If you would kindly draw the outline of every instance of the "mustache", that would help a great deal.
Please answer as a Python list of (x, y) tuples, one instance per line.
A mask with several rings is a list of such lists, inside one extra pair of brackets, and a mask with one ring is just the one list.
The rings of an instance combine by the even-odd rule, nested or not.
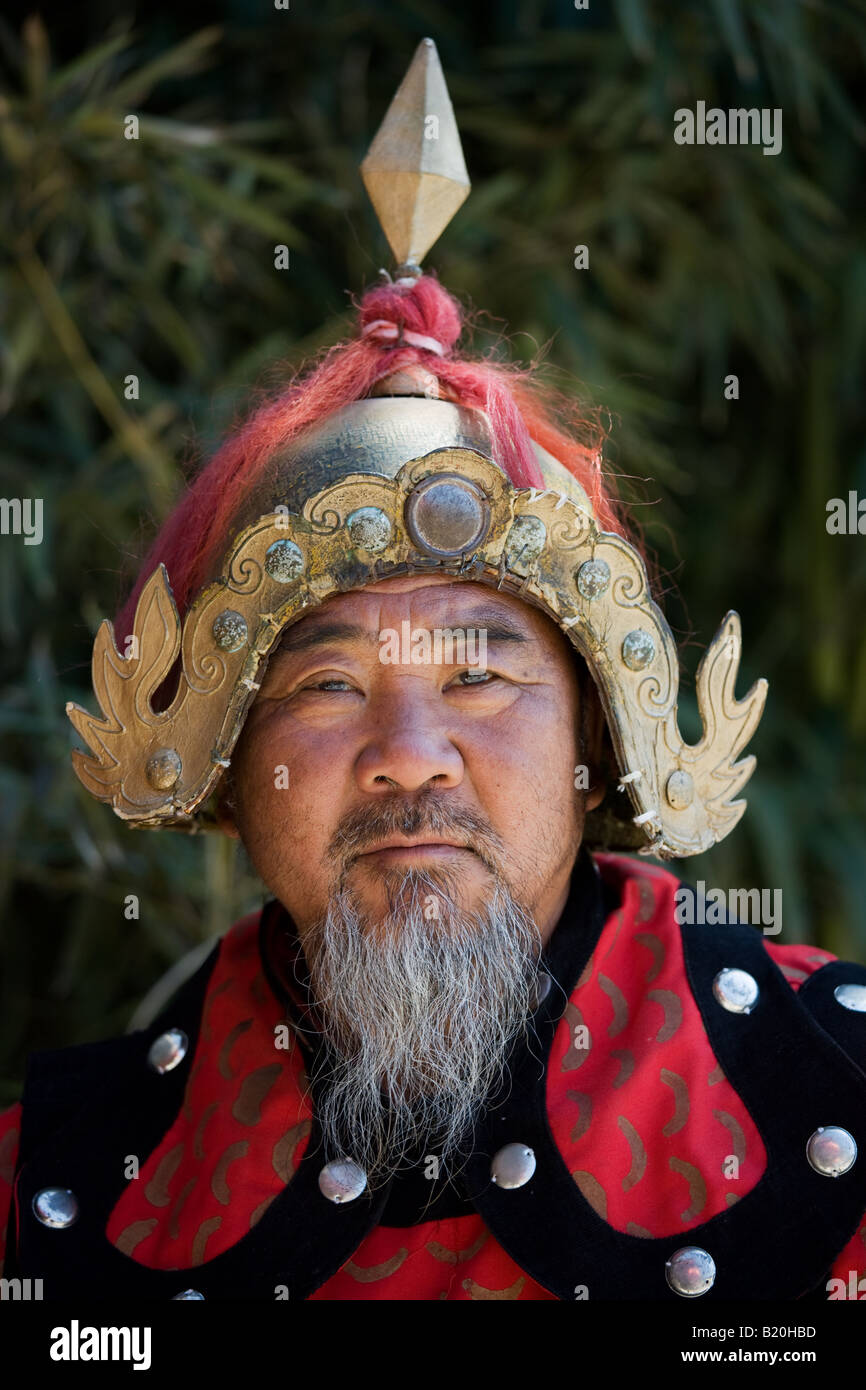
[(505, 845), (486, 817), (458, 803), (445, 800), (440, 793), (425, 793), (419, 796), (396, 795), (370, 806), (360, 807), (348, 813), (341, 819), (329, 845), (329, 854), (340, 861), (346, 869), (365, 851), (389, 835), (416, 836), (425, 830), (439, 836), (451, 835), (468, 850), (476, 854), (491, 872), (499, 873)]

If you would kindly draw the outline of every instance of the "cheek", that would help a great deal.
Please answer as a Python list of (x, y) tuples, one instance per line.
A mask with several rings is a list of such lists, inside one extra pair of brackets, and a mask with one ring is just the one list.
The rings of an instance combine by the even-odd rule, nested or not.
[[(251, 850), (269, 843), (283, 851), (288, 840), (296, 849), (305, 848), (318, 859), (317, 845), (330, 837), (340, 804), (346, 755), (339, 734), (294, 730), (290, 718), (273, 715), (246, 727), (236, 750), (235, 767), (240, 829), (246, 844)], [(305, 862), (304, 852), (296, 854), (299, 866)]]
[(577, 805), (574, 787), (575, 767), (580, 757), (576, 716), (563, 692), (551, 692), (514, 711), (472, 745), (471, 778), (488, 817), (509, 844), (532, 846), (536, 854), (554, 835), (559, 842), (571, 826), (577, 824)]

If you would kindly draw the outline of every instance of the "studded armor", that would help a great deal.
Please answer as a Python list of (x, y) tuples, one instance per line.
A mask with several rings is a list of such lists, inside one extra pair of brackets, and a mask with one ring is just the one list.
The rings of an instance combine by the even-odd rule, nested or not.
[[(639, 1299), (832, 1299), (866, 1274), (866, 1167), (862, 1155), (866, 1089), (866, 970), (809, 947), (769, 944), (750, 926), (678, 926), (673, 909), (679, 882), (666, 871), (622, 856), (581, 853), (565, 912), (546, 948), (530, 1039), (514, 1045), (507, 1090), (484, 1111), (462, 1170), (440, 1172), (435, 1153), (420, 1152), (387, 1186), (372, 1193), (352, 1155), (325, 1164), (308, 1079), (317, 1045), (315, 1019), (294, 927), (277, 901), (235, 926), (151, 1028), (118, 1040), (32, 1056), (23, 1101), (0, 1119), (1, 1197), (10, 1208), (6, 1276), (43, 1277), (45, 1298), (128, 1296), (146, 1299)], [(797, 1074), (796, 1106), (779, 1078)], [(754, 1261), (755, 1245), (773, 1251), (773, 1261)]]

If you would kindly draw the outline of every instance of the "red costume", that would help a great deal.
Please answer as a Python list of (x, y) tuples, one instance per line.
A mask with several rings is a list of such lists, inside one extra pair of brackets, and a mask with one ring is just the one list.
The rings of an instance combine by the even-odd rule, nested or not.
[[(856, 1125), (866, 1106), (864, 1020), (833, 997), (839, 983), (866, 985), (866, 971), (808, 947), (767, 943), (750, 927), (677, 926), (673, 912), (677, 880), (665, 870), (619, 856), (597, 855), (604, 886), (581, 855), (569, 904), (544, 956), (554, 982), (536, 1010), (537, 1041), (517, 1048), (509, 1097), (483, 1121), (483, 1135), (454, 1191), (417, 1166), (371, 1197), (336, 1207), (322, 1196), (305, 1062), (315, 1016), (297, 977), (298, 942), (278, 902), (234, 925), (197, 976), (150, 1030), (111, 1042), (34, 1056), (25, 1093), (26, 1160), (14, 1180), (21, 1105), (0, 1119), (3, 1209), (13, 1196), (6, 1276), (43, 1277), (46, 1297), (57, 1296), (73, 1279), (78, 1293), (169, 1299), (192, 1290), (205, 1298), (458, 1299), (672, 1298), (664, 1267), (677, 1250), (694, 1244), (710, 1252), (718, 1270), (711, 1296), (844, 1298), (866, 1272), (866, 1167), (835, 1177), (814, 1171), (806, 1147), (819, 1125)], [(532, 1144), (538, 1164), (532, 1180), (516, 1190), (499, 1190), (488, 1174), (493, 1150), (511, 1142)], [(747, 968), (759, 984), (758, 1001), (748, 1014), (729, 1012), (711, 994), (718, 964)], [(80, 1215), (70, 1227), (52, 1230), (33, 1219), (33, 1196), (51, 1183), (76, 1191)], [(153, 1038), (178, 1025), (189, 1035), (190, 1047), (178, 1066), (160, 1075), (146, 1061)], [(801, 1063), (797, 1115), (778, 1091), (779, 1068)], [(764, 1224), (773, 1231), (773, 1279), (752, 1255)], [(274, 1052), (275, 1031), (289, 1019), (288, 1047)], [(128, 1154), (139, 1156), (138, 1177), (123, 1176)], [(859, 1065), (842, 1052), (859, 1032)], [(145, 1133), (154, 1138), (146, 1153), (135, 1147)]]

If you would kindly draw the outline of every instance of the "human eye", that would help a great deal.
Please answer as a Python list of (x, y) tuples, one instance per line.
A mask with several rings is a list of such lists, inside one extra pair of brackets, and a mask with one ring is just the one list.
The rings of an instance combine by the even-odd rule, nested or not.
[(333, 677), (326, 677), (319, 680), (314, 680), (301, 687), (302, 690), (318, 690), (327, 693), (339, 693), (356, 691), (357, 687), (348, 679)]
[(487, 670), (481, 671), (470, 669), (458, 673), (450, 684), (451, 687), (462, 688), (481, 685), (487, 685), (501, 679), (496, 673)]
[(267, 671), (258, 697), (260, 701), (276, 701), (282, 704), (287, 702), (313, 706), (346, 699), (364, 692), (357, 678), (335, 668), (311, 668), (309, 663), (306, 670), (292, 670), (293, 663), (288, 659), (276, 661)]

